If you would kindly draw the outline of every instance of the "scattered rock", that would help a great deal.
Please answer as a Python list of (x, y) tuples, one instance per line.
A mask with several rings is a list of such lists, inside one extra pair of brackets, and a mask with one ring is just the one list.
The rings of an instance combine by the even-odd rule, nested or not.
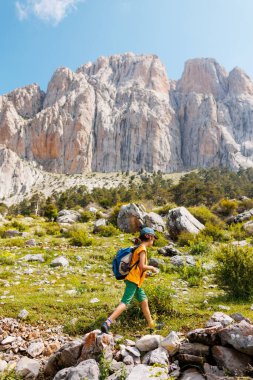
[(191, 266), (195, 266), (196, 263), (194, 257), (190, 255), (185, 255), (183, 256), (174, 256), (170, 258), (170, 261), (172, 265), (178, 266), (182, 266), (187, 264)]
[(25, 356), (18, 361), (16, 368), (16, 373), (18, 376), (22, 376), (23, 379), (36, 379), (39, 373), (40, 365), (40, 364), (37, 360), (31, 359)]
[(59, 257), (58, 257), (51, 262), (50, 265), (52, 267), (56, 267), (61, 266), (65, 267), (69, 265), (69, 262), (65, 257), (61, 256)]
[(248, 369), (250, 364), (252, 363), (252, 359), (251, 357), (236, 350), (232, 348), (225, 347), (219, 346), (213, 346), (212, 349), (212, 354), (218, 366), (219, 367), (229, 371), (229, 373), (233, 374), (234, 375), (241, 375)]
[(181, 344), (180, 340), (176, 332), (173, 331), (169, 333), (169, 334), (165, 339), (161, 340), (161, 346), (166, 349), (171, 356), (172, 356), (178, 352)]
[(19, 314), (18, 317), (18, 318), (23, 319), (23, 320), (27, 318), (29, 314), (27, 310), (26, 309), (22, 309)]
[(34, 358), (35, 357), (40, 355), (44, 350), (44, 344), (41, 342), (34, 342), (30, 344), (27, 350), (27, 353)]
[(80, 219), (81, 215), (80, 213), (74, 210), (61, 210), (58, 214), (57, 219), (56, 219), (58, 223), (63, 224), (72, 224), (76, 222)]

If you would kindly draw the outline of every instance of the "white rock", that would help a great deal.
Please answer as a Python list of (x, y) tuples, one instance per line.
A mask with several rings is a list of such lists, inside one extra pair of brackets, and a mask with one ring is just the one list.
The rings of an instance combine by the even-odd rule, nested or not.
[(16, 371), (17, 375), (21, 376), (25, 379), (36, 379), (39, 373), (40, 365), (39, 361), (35, 360), (36, 359), (31, 359), (27, 357), (22, 357), (18, 362), (16, 367)]
[(34, 342), (30, 344), (27, 350), (28, 354), (33, 357), (39, 356), (43, 351), (45, 347), (43, 343), (41, 342)]
[(171, 331), (168, 336), (161, 341), (161, 346), (166, 349), (171, 356), (175, 355), (179, 350), (181, 342), (176, 332), (175, 331)]
[(26, 309), (22, 309), (18, 315), (18, 318), (22, 319), (26, 319), (28, 317), (29, 313)]
[(150, 351), (157, 348), (160, 344), (161, 340), (161, 336), (159, 335), (146, 335), (142, 337), (136, 342), (136, 347), (139, 351), (143, 352)]
[(2, 343), (0, 344), (5, 345), (10, 344), (14, 342), (14, 340), (15, 342), (17, 338), (13, 336), (8, 336), (0, 342)]
[(66, 267), (69, 265), (69, 262), (65, 257), (61, 256), (59, 257), (58, 257), (51, 262), (50, 266), (55, 267), (61, 266)]

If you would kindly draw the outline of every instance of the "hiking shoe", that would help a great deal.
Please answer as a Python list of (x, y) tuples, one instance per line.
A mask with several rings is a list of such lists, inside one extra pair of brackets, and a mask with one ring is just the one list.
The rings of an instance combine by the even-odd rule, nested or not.
[(106, 323), (108, 322), (104, 322), (101, 326), (101, 332), (106, 333), (108, 333), (110, 328), (110, 326)]
[(150, 328), (149, 331), (150, 336), (151, 335), (154, 334), (155, 330), (154, 328)]

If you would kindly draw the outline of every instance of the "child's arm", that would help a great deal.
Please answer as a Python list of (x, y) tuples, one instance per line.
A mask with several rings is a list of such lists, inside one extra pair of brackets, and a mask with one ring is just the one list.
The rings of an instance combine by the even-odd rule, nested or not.
[(154, 273), (158, 273), (158, 269), (153, 266), (147, 265), (145, 264), (146, 258), (146, 252), (144, 251), (143, 250), (140, 254), (140, 260), (138, 265), (139, 267), (141, 272), (143, 272), (149, 270), (153, 272)]

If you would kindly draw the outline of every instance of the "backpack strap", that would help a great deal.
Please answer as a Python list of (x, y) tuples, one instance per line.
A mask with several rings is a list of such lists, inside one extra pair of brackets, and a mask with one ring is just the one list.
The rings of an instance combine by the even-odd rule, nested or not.
[[(130, 265), (129, 272), (130, 272), (133, 267), (136, 266), (137, 267), (139, 263), (140, 259), (138, 259), (131, 267)], [(134, 247), (133, 248), (132, 252), (134, 253), (134, 251), (138, 248), (140, 244)]]

